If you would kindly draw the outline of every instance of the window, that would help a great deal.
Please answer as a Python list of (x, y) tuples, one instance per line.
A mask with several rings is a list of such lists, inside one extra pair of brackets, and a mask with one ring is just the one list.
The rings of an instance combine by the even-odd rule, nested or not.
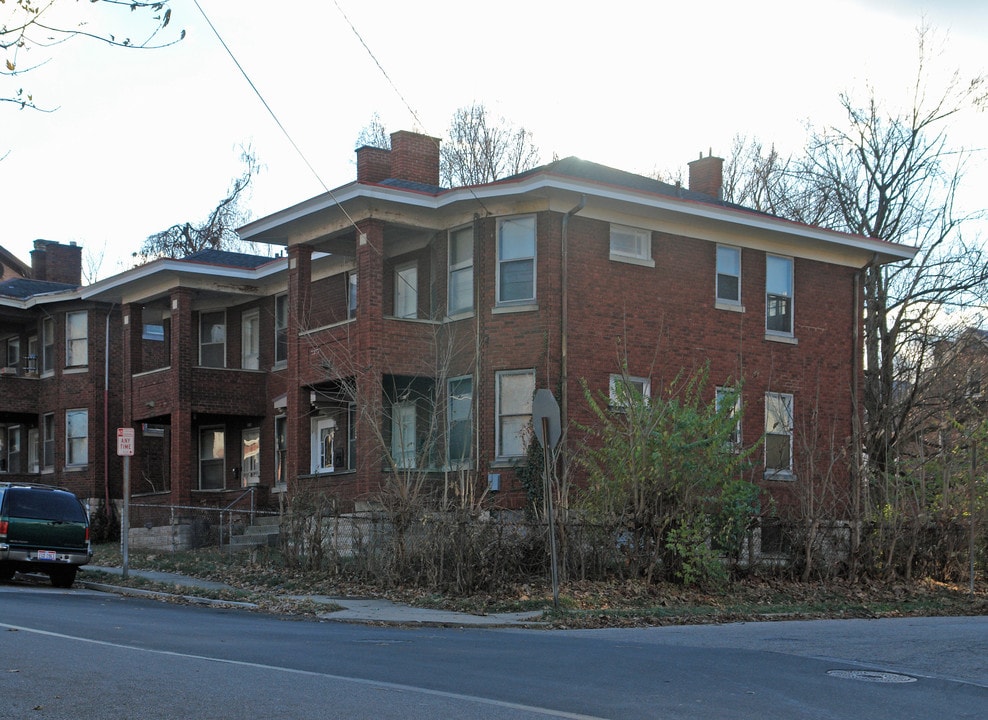
[(450, 379), (448, 383), (447, 438), (447, 462), (449, 467), (463, 467), (468, 466), (472, 453), (472, 376)]
[(630, 402), (635, 399), (643, 399), (647, 400), (650, 396), (650, 382), (649, 378), (629, 376), (618, 374), (611, 374), (609, 381), (609, 390), (610, 408), (614, 410), (625, 410)]
[(793, 259), (768, 255), (766, 265), (766, 330), (769, 332), (789, 335), (793, 335)]
[(527, 453), (528, 431), (531, 424), (533, 399), (535, 388), (535, 370), (497, 372), (497, 406), (496, 445), (498, 458), (522, 457)]
[(357, 293), (358, 285), (358, 276), (356, 272), (347, 273), (347, 315), (348, 319), (355, 319), (357, 314), (357, 307), (358, 297)]
[(505, 304), (531, 302), (535, 300), (536, 278), (536, 219), (534, 215), (514, 218), (503, 219), (498, 222), (497, 264), (497, 304)]
[(473, 230), (472, 226), (451, 232), (449, 239), (449, 259), (448, 302), (447, 315), (453, 315), (474, 311), (474, 251)]
[(413, 263), (396, 268), (394, 276), (394, 315), (399, 318), (416, 318), (418, 313), (418, 280), (417, 265)]
[(356, 459), (357, 447), (356, 443), (357, 437), (357, 416), (356, 403), (348, 403), (347, 413), (348, 427), (348, 442), (347, 455), (348, 469), (352, 470), (356, 469)]
[(66, 313), (66, 367), (79, 367), (88, 365), (88, 313), (84, 311)]
[(7, 460), (6, 467), (8, 472), (13, 473), (21, 473), (21, 426), (11, 426), (7, 428)]
[(199, 490), (221, 490), (225, 488), (225, 432), (223, 428), (201, 428), (199, 435)]
[(38, 372), (38, 335), (33, 335), (28, 337), (27, 347), (28, 353), (25, 359), (25, 366), (24, 368), (26, 373), (34, 374)]
[(222, 310), (212, 312), (204, 312), (200, 314), (200, 351), (199, 364), (204, 367), (225, 367), (225, 314)]
[(740, 287), (741, 267), (741, 252), (740, 248), (728, 246), (718, 245), (716, 251), (716, 301), (722, 303), (740, 305), (741, 299)]
[(255, 370), (259, 369), (259, 311), (255, 308), (242, 313), (241, 327), (242, 341), (241, 346), (242, 354), (241, 365), (242, 369)]
[(241, 484), (243, 488), (259, 484), (260, 480), (260, 431), (258, 427), (244, 429), (241, 434), (242, 447), (241, 454)]
[(275, 475), (274, 482), (276, 487), (285, 487), (287, 483), (285, 474), (286, 470), (287, 436), (287, 419), (285, 415), (277, 415), (274, 420), (275, 452)]
[(417, 452), (416, 403), (409, 401), (395, 403), (392, 407), (392, 430), (391, 453), (395, 466), (400, 469), (408, 469), (417, 467), (416, 458)]
[(54, 367), (54, 320), (49, 317), (42, 320), (42, 372), (48, 373), (53, 371)]
[(42, 427), (43, 432), (42, 445), (42, 469), (53, 469), (54, 465), (55, 437), (55, 425), (53, 413), (48, 413), (43, 416)]
[(792, 394), (766, 393), (765, 400), (765, 477), (792, 478), (792, 447), (793, 435), (792, 428), (793, 398)]
[(311, 440), (311, 470), (312, 474), (325, 473), (330, 473), (334, 471), (334, 453), (335, 435), (337, 424), (334, 419), (323, 416), (313, 417), (311, 428), (312, 433)]
[(275, 363), (286, 363), (288, 359), (288, 294), (282, 294), (275, 297)]
[(142, 339), (151, 341), (164, 342), (164, 326), (163, 311), (159, 308), (142, 308)]
[(66, 466), (79, 466), (88, 464), (88, 411), (84, 409), (66, 410)]
[(728, 441), (729, 450), (738, 451), (741, 446), (741, 397), (736, 388), (717, 386), (716, 393), (715, 405), (717, 412), (721, 412), (725, 407), (725, 403), (730, 403), (729, 416), (734, 419), (734, 426)]
[(651, 260), (651, 235), (650, 231), (637, 228), (610, 224), (610, 253), (612, 259), (629, 258), (637, 260), (647, 261)]
[(20, 363), (20, 339), (16, 337), (6, 339), (6, 367), (17, 368)]
[(40, 470), (39, 449), (39, 432), (37, 428), (30, 428), (27, 432), (27, 454), (28, 472), (37, 474)]

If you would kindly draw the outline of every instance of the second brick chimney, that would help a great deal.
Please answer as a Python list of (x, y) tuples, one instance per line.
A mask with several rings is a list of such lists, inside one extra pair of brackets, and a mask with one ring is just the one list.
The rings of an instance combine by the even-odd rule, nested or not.
[(723, 159), (712, 155), (712, 150), (707, 157), (703, 156), (701, 151), (699, 158), (689, 163), (689, 190), (706, 194), (719, 200), (723, 199)]
[(377, 183), (390, 178), (435, 186), (439, 186), (439, 139), (429, 136), (408, 131), (398, 131), (391, 134), (391, 150), (366, 146), (357, 149), (357, 181)]

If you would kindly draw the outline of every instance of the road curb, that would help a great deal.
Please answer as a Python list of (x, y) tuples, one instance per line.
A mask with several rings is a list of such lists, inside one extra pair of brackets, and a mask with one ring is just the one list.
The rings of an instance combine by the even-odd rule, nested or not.
[(77, 581), (76, 584), (92, 590), (130, 596), (163, 599), (173, 598), (195, 604), (223, 607), (232, 607), (248, 609), (259, 609), (259, 605), (255, 603), (205, 598), (197, 596), (138, 589), (129, 587), (88, 581)]

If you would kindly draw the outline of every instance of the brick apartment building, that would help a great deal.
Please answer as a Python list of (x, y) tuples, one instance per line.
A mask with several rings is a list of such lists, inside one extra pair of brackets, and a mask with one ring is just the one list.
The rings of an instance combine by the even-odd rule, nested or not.
[[(606, 394), (625, 382), (647, 395), (658, 393), (684, 371), (709, 368), (711, 399), (743, 380), (738, 440), (751, 443), (766, 436), (756, 479), (778, 502), (788, 502), (818, 456), (849, 456), (860, 363), (860, 268), (911, 258), (910, 248), (793, 223), (721, 201), (722, 160), (703, 156), (691, 163), (688, 189), (568, 157), (495, 183), (451, 189), (439, 188), (439, 141), (413, 132), (396, 132), (390, 149), (358, 148), (356, 181), (251, 223), (240, 230), (242, 239), (283, 245), (287, 254), (271, 259), (208, 250), (183, 260), (159, 260), (67, 294), (55, 320), (77, 307), (90, 307), (90, 367), (102, 362), (100, 312), (111, 316), (111, 397), (120, 396), (120, 423), (136, 430), (133, 494), (161, 504), (221, 504), (251, 485), (271, 505), (301, 484), (353, 501), (369, 500), (389, 477), (416, 472), (439, 490), (496, 489), (499, 502), (518, 505), (523, 496), (516, 469), (527, 457), (534, 389), (550, 388), (559, 400), (563, 427), (591, 421), (583, 387)], [(2, 378), (0, 424), (42, 427), (47, 415), (65, 410), (37, 394), (12, 418)], [(89, 422), (89, 457), (102, 460), (115, 415), (107, 414), (109, 424)], [(32, 332), (42, 337), (45, 312), (32, 306), (21, 326), (1, 325), (27, 343)], [(33, 381), (38, 387), (71, 380), (62, 370)], [(846, 483), (851, 461), (840, 470)]]

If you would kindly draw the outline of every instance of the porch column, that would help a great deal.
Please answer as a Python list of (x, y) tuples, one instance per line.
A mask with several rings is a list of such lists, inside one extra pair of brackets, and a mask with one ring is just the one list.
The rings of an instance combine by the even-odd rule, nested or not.
[(302, 341), (299, 334), (309, 328), (309, 315), (311, 288), (311, 261), (313, 249), (305, 245), (292, 245), (288, 251), (288, 320), (287, 327), (288, 359), (286, 393), (287, 427), (286, 480), (290, 485), (301, 474), (308, 474), (310, 449), (309, 410), (308, 392), (303, 386), (306, 380), (305, 373), (308, 367), (308, 343)]
[(168, 403), (171, 409), (170, 456), (171, 500), (173, 504), (191, 505), (191, 490), (198, 485), (198, 469), (195, 450), (198, 446), (197, 438), (193, 437), (192, 407), (191, 396), (193, 366), (197, 363), (198, 329), (193, 322), (192, 305), (192, 291), (180, 287), (171, 292), (171, 328), (170, 365), (174, 380), (170, 389)]
[(380, 446), (379, 433), (374, 428), (373, 422), (379, 426), (383, 422), (381, 345), (384, 331), (384, 222), (369, 220), (360, 223), (356, 250), (358, 271), (355, 375), (357, 404), (357, 473), (356, 492), (360, 495), (368, 495), (380, 488), (383, 450)]

